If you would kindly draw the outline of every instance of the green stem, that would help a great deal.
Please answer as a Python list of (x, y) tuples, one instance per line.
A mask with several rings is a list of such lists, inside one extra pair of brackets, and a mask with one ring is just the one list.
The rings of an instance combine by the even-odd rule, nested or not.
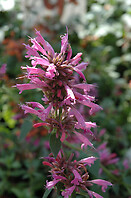
[(80, 192), (78, 193), (77, 191), (77, 194), (81, 195), (87, 198), (89, 198), (89, 197), (88, 193)]
[(64, 141), (64, 143), (62, 143), (70, 148), (76, 150), (74, 151), (78, 150), (76, 151), (81, 151), (81, 148), (76, 147), (72, 144), (68, 143), (70, 142)]

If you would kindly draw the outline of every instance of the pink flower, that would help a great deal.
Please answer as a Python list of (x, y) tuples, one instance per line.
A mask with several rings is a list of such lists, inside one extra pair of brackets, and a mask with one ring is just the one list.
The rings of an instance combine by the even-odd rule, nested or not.
[(73, 192), (74, 190), (79, 193), (79, 189), (84, 190), (89, 194), (89, 196), (93, 198), (94, 195), (97, 198), (101, 198), (103, 197), (94, 192), (89, 190), (88, 187), (93, 186), (91, 185), (96, 184), (102, 186), (102, 190), (104, 193), (107, 187), (113, 185), (109, 182), (101, 179), (89, 180), (89, 175), (86, 169), (86, 165), (91, 166), (91, 164), (93, 164), (96, 159), (96, 158), (92, 156), (93, 157), (86, 158), (79, 161), (73, 160), (75, 161), (72, 160), (73, 156), (73, 154), (70, 155), (69, 159), (66, 159), (66, 158), (62, 150), (61, 150), (57, 156), (57, 158), (56, 159), (52, 157), (52, 154), (50, 154), (50, 157), (44, 159), (48, 160), (43, 162), (44, 165), (47, 165), (51, 168), (50, 172), (53, 179), (52, 181), (48, 182), (47, 183), (46, 187), (49, 189), (55, 186), (58, 182), (62, 183), (64, 187), (62, 192), (62, 196), (64, 196), (64, 198), (69, 198)]
[(82, 179), (80, 175), (77, 170), (73, 169), (72, 171), (75, 177), (71, 182), (71, 183), (75, 185), (79, 185), (79, 182), (82, 182)]
[[(119, 160), (119, 159), (116, 154), (117, 153), (110, 153), (109, 149), (106, 147), (107, 143), (106, 142), (102, 144), (97, 148), (97, 151), (100, 157), (100, 162), (105, 166), (112, 164), (116, 164)], [(99, 173), (100, 175), (102, 172), (102, 168), (100, 168)]]
[[(90, 114), (93, 114), (102, 108), (94, 102), (96, 98), (92, 96), (88, 93), (93, 89), (94, 89), (94, 85), (86, 84), (85, 76), (82, 72), (83, 68), (84, 70), (89, 63), (81, 62), (82, 53), (78, 53), (75, 57), (72, 57), (72, 50), (70, 45), (68, 41), (68, 28), (67, 33), (63, 36), (61, 36), (61, 49), (59, 53), (55, 52), (54, 50), (48, 42), (44, 40), (39, 31), (36, 30), (36, 38), (30, 38), (32, 45), (26, 45), (27, 53), (26, 57), (31, 60), (31, 66), (21, 67), (22, 69), (27, 70), (24, 77), (28, 79), (30, 83), (22, 84), (17, 84), (16, 86), (20, 91), (21, 94), (24, 90), (34, 89), (38, 88), (42, 90), (43, 94), (44, 94), (43, 105), (34, 102), (30, 102), (22, 105), (22, 109), (27, 113), (35, 114), (37, 116), (44, 122), (48, 123), (49, 128), (49, 132), (51, 132), (55, 125), (57, 130), (56, 137), (59, 137), (62, 142), (70, 135), (71, 131), (75, 133), (79, 137), (82, 142), (82, 147), (88, 145), (93, 146), (90, 142), (86, 136), (80, 135), (80, 133), (75, 132), (74, 128), (84, 130), (87, 136), (88, 133), (93, 136), (91, 129), (96, 127), (96, 123), (87, 122), (86, 123), (81, 113), (77, 110), (76, 105), (79, 103), (88, 106)], [(82, 79), (83, 79), (83, 83), (79, 84), (76, 83), (76, 79), (74, 77), (73, 71), (77, 72)], [(61, 107), (63, 110), (61, 120), (54, 116), (56, 111), (58, 111)], [(44, 104), (49, 105), (45, 110)], [(39, 127), (39, 125), (34, 125)]]
[(75, 186), (71, 186), (73, 187), (66, 188), (65, 191), (62, 192), (62, 196), (65, 198), (69, 198), (70, 195), (71, 197), (71, 195), (75, 189)]
[(47, 180), (46, 187), (46, 188), (50, 189), (56, 185), (57, 183), (61, 181), (61, 179), (56, 179), (58, 180), (54, 180), (49, 182)]
[(97, 198), (104, 198), (102, 196), (94, 192), (87, 189), (88, 195), (89, 193), (90, 198), (96, 197)]
[[(24, 111), (26, 113), (24, 114), (29, 113), (34, 114), (38, 116), (42, 121), (45, 121), (49, 114), (51, 110), (52, 106), (52, 104), (51, 104), (45, 109), (40, 103), (34, 102), (27, 102), (25, 106), (24, 104), (22, 105), (21, 106)], [(36, 107), (37, 109), (37, 110), (35, 109)], [(45, 124), (40, 124), (43, 125)], [(30, 107), (31, 106), (33, 107)]]
[(123, 165), (125, 169), (129, 169), (129, 160), (128, 159), (124, 159), (123, 164)]
[[(49, 133), (53, 131), (58, 139), (58, 136), (62, 142), (73, 134), (82, 142), (81, 148), (89, 146), (93, 148), (93, 144), (89, 141), (88, 137), (89, 135), (93, 136), (94, 135), (90, 128), (96, 128), (96, 123), (86, 122), (81, 113), (77, 110), (76, 105), (79, 104), (83, 104), (89, 108), (89, 113), (93, 114), (102, 109), (99, 105), (95, 104), (95, 97), (89, 93), (94, 89), (94, 85), (86, 84), (86, 79), (82, 71), (89, 64), (81, 61), (82, 52), (78, 53), (75, 57), (72, 57), (72, 50), (70, 45), (68, 42), (68, 28), (67, 33), (63, 36), (61, 36), (61, 49), (59, 53), (55, 52), (51, 45), (41, 36), (40, 32), (36, 30), (36, 38), (30, 38), (32, 45), (26, 45), (27, 53), (26, 57), (31, 61), (31, 66), (22, 67), (26, 72), (24, 77), (27, 78), (29, 83), (23, 84), (17, 84), (16, 87), (20, 90), (20, 94), (25, 90), (40, 88), (44, 95), (44, 98), (42, 100), (44, 104), (41, 104), (37, 102), (27, 102), (21, 106), (25, 113), (29, 113), (34, 114), (44, 122), (33, 125), (36, 127), (47, 125), (49, 129)], [(101, 185), (104, 192), (107, 187), (112, 185), (111, 183), (104, 180), (99, 179), (93, 180), (89, 180), (89, 175), (86, 166), (90, 166), (95, 162), (96, 158), (92, 156), (79, 161), (73, 160), (73, 152), (67, 160), (64, 153), (61, 149), (55, 159), (51, 153), (48, 157), (43, 158), (46, 160), (42, 164), (51, 167), (50, 173), (53, 181), (46, 181), (46, 188), (50, 189), (54, 187), (59, 183), (62, 183), (63, 188), (62, 194), (65, 198), (69, 198), (72, 194), (74, 190), (79, 193), (79, 189), (86, 191), (90, 197), (100, 198), (100, 195), (87, 189), (94, 184)], [(74, 76), (74, 70), (80, 77), (83, 83), (78, 84)], [(110, 154), (110, 163), (114, 162), (114, 157)], [(75, 131), (79, 128), (79, 132)], [(45, 109), (44, 105), (47, 105)]]
[(100, 145), (97, 149), (97, 150), (99, 154), (101, 163), (106, 166), (107, 165), (112, 164), (116, 164), (119, 160), (119, 159), (116, 154), (117, 153), (110, 153), (108, 149), (109, 148), (106, 148), (107, 143), (104, 143)]
[(6, 64), (2, 64), (1, 68), (0, 69), (0, 78), (3, 78), (4, 74), (5, 76), (6, 71), (6, 67), (7, 65)]
[(38, 86), (34, 84), (17, 84), (16, 87), (20, 90), (19, 94), (20, 94), (24, 91), (22, 90), (28, 90), (38, 88)]
[(111, 182), (106, 181), (101, 179), (95, 179), (97, 180), (92, 180), (88, 182), (91, 183), (92, 183), (102, 186), (102, 191), (105, 192), (107, 187), (110, 186), (112, 186)]
[(92, 156), (91, 157), (85, 158), (80, 160), (79, 162), (81, 162), (85, 164), (88, 164), (88, 166), (92, 166), (90, 165), (95, 163), (94, 162), (97, 158)]
[(93, 147), (93, 144), (87, 139), (89, 138), (87, 138), (81, 134), (75, 131), (74, 133), (75, 133), (78, 138), (79, 138), (81, 142), (83, 142), (81, 146), (81, 148), (86, 147), (88, 146)]
[(56, 69), (54, 64), (50, 64), (48, 68), (47, 69), (46, 75), (47, 77), (53, 79), (51, 78), (55, 77), (55, 75)]

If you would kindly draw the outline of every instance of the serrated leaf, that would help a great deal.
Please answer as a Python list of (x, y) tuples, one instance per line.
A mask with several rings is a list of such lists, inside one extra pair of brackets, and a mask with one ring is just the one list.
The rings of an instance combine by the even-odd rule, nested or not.
[(61, 147), (61, 143), (60, 138), (56, 138), (56, 133), (51, 133), (50, 136), (50, 146), (51, 150), (54, 155), (54, 157), (56, 157), (58, 153), (59, 152)]
[(32, 122), (31, 121), (26, 119), (22, 125), (21, 128), (20, 136), (20, 140), (23, 140), (31, 129), (32, 127)]
[(51, 193), (52, 189), (48, 190), (47, 188), (42, 198), (48, 198), (48, 195)]

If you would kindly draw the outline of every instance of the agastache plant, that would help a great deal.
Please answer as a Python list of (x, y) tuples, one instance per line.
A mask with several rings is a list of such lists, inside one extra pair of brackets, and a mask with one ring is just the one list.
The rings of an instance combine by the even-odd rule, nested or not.
[[(93, 114), (101, 109), (100, 105), (95, 104), (95, 98), (88, 93), (93, 89), (95, 85), (87, 84), (84, 74), (81, 71), (87, 68), (88, 62), (80, 62), (81, 60), (82, 53), (78, 53), (75, 57), (72, 58), (72, 50), (68, 40), (68, 28), (67, 33), (63, 36), (61, 36), (61, 48), (60, 53), (55, 52), (51, 45), (41, 36), (40, 32), (36, 30), (36, 39), (29, 38), (33, 46), (25, 45), (28, 54), (24, 57), (31, 59), (31, 66), (22, 67), (22, 69), (26, 70), (25, 76), (30, 82), (26, 84), (17, 84), (16, 86), (20, 91), (21, 94), (24, 90), (34, 89), (38, 88), (42, 90), (44, 96), (42, 97), (43, 104), (36, 102), (27, 102), (21, 106), (25, 113), (35, 114), (42, 122), (34, 124), (34, 127), (47, 126), (50, 134), (50, 145), (52, 153), (47, 157), (43, 163), (51, 168), (50, 172), (53, 180), (49, 182), (47, 180), (46, 188), (49, 189), (56, 187), (58, 183), (62, 183), (61, 195), (65, 198), (71, 197), (74, 191), (80, 193), (81, 190), (86, 191), (90, 198), (94, 197), (98, 198), (103, 197), (98, 194), (88, 189), (88, 188), (94, 184), (102, 185), (102, 189), (104, 192), (108, 185), (112, 185), (111, 183), (104, 180), (97, 179), (95, 180), (89, 180), (89, 175), (86, 166), (91, 166), (96, 159), (94, 156), (79, 161), (73, 160), (73, 154), (67, 159), (61, 146), (66, 139), (66, 141), (74, 135), (81, 141), (81, 149), (88, 146), (93, 147), (93, 145), (87, 137), (94, 135), (90, 128), (96, 128), (96, 123), (86, 122), (77, 108), (77, 104), (81, 104), (87, 106), (89, 109), (89, 114)], [(77, 72), (81, 79), (82, 83), (77, 83), (74, 72)]]

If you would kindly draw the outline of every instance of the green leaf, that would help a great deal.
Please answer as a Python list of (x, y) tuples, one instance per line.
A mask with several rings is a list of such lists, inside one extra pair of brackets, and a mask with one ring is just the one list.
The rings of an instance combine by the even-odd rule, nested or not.
[(49, 190), (47, 189), (44, 194), (42, 198), (47, 198), (50, 193), (51, 193), (52, 189)]
[(21, 127), (20, 140), (22, 140), (26, 137), (27, 133), (31, 130), (32, 126), (32, 122), (29, 120), (25, 119), (25, 120)]
[(56, 157), (61, 147), (61, 143), (60, 138), (56, 138), (56, 133), (51, 133), (50, 136), (50, 146), (51, 150), (54, 155), (54, 157)]

